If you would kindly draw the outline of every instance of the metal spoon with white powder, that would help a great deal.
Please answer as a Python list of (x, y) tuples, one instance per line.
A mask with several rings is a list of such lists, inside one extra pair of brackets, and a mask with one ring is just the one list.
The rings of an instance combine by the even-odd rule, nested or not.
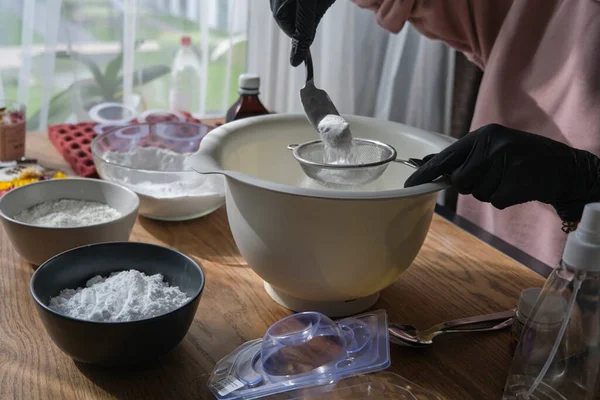
[(326, 92), (317, 88), (314, 83), (314, 75), (312, 59), (309, 51), (305, 60), (306, 72), (306, 82), (304, 87), (300, 91), (301, 100), (306, 116), (313, 127), (318, 131), (325, 146), (327, 160), (323, 160), (329, 163), (342, 163), (347, 164), (351, 163), (352, 154), (352, 135), (347, 121), (339, 115), (337, 109)]

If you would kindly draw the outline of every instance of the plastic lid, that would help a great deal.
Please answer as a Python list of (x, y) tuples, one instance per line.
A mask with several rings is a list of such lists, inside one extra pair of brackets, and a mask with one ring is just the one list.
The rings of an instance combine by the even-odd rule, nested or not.
[(132, 121), (136, 117), (137, 113), (135, 109), (132, 107), (122, 103), (110, 102), (104, 102), (96, 105), (89, 110), (89, 115), (92, 120), (98, 123), (107, 124), (125, 124)]
[(582, 218), (576, 230), (569, 234), (563, 255), (563, 261), (570, 267), (577, 270), (600, 271), (600, 203), (592, 203), (585, 206)]
[(191, 44), (191, 37), (189, 36), (182, 36), (180, 40), (180, 44), (183, 46), (190, 46)]
[(390, 357), (387, 318), (385, 311), (380, 310), (348, 318), (335, 322), (323, 314), (316, 312), (306, 312), (292, 315), (277, 322), (268, 329), (263, 339), (250, 341), (237, 348), (234, 352), (217, 363), (209, 381), (209, 387), (218, 399), (235, 399), (258, 398), (339, 381), (349, 377), (382, 370), (390, 366)]
[(260, 86), (260, 77), (255, 74), (246, 73), (239, 76), (239, 87), (241, 91), (257, 91)]
[(98, 124), (94, 125), (93, 129), (95, 133), (99, 134), (103, 134), (104, 133), (122, 126), (126, 126), (130, 124), (126, 123), (122, 123), (124, 124), (116, 123), (109, 123), (107, 124)]
[(154, 109), (152, 110), (148, 110), (140, 114), (137, 118), (138, 122), (143, 123), (173, 122), (186, 122), (186, 119), (184, 115), (178, 112), (165, 110)]
[[(563, 320), (566, 309), (566, 302), (563, 297), (548, 292), (544, 297), (544, 302), (540, 306), (532, 320), (535, 322), (540, 323), (552, 324), (559, 323)], [(529, 288), (522, 291), (520, 297), (518, 307), (518, 313), (526, 318), (530, 318), (534, 307), (539, 296), (542, 290), (541, 288)]]

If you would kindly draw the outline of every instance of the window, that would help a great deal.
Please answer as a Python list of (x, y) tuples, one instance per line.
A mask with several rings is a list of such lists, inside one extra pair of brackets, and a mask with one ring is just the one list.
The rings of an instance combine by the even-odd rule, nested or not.
[[(204, 109), (190, 110), (203, 115), (221, 115), (237, 96), (237, 77), (246, 70), (247, 14), (248, 0), (24, 0), (20, 2), (3, 2), (0, 6), (0, 72), (5, 97), (25, 101), (28, 106), (28, 129), (37, 129), (46, 111), (48, 124), (89, 120), (87, 112), (92, 106), (101, 102), (122, 102), (125, 89), (123, 75), (126, 65), (131, 65), (133, 73), (131, 80), (133, 104), (141, 111), (145, 109), (168, 109), (168, 101), (170, 66), (178, 49), (181, 36), (190, 36), (205, 78), (200, 90), (204, 97)], [(132, 38), (132, 33), (136, 43), (128, 45)], [(58, 4), (61, 12), (55, 12)]]

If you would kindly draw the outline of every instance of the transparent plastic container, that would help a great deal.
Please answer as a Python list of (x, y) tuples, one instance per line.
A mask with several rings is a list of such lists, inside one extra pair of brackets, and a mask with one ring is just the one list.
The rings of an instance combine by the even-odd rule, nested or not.
[(22, 159), (25, 155), (26, 131), (26, 106), (17, 102), (5, 99), (0, 99), (0, 166), (6, 166), (17, 160)]
[(186, 117), (179, 112), (170, 111), (166, 110), (160, 110), (154, 109), (152, 110), (148, 110), (139, 114), (137, 117), (138, 123), (148, 123), (171, 122), (179, 122), (183, 123), (187, 122)]
[(372, 399), (399, 400), (442, 400), (440, 397), (422, 388), (410, 381), (394, 373), (388, 372), (380, 372), (372, 374), (347, 378), (335, 384), (293, 392), (285, 396), (277, 396), (269, 398), (275, 400), (281, 399), (290, 400), (368, 400)]
[(292, 315), (279, 321), (270, 327), (263, 338), (250, 341), (237, 348), (233, 353), (218, 362), (209, 380), (209, 387), (218, 399), (254, 399), (317, 386), (328, 385), (350, 377), (386, 369), (390, 364), (390, 352), (386, 311), (379, 310), (348, 318), (334, 322), (325, 315), (315, 312), (306, 312)]
[(131, 123), (136, 118), (137, 110), (133, 107), (121, 103), (113, 102), (103, 102), (92, 107), (89, 111), (89, 116), (91, 120), (100, 124), (106, 124), (123, 125)]
[[(600, 203), (586, 205), (582, 219), (577, 230), (569, 235), (562, 260), (547, 280), (523, 329), (506, 382), (503, 400), (595, 400), (600, 398), (600, 335)], [(560, 324), (556, 327), (557, 314), (563, 313)]]
[(511, 337), (511, 350), (513, 354), (519, 342), (522, 332), (528, 320), (531, 327), (535, 327), (536, 335), (546, 335), (553, 344), (553, 339), (557, 334), (563, 320), (566, 303), (562, 296), (553, 296), (553, 298), (549, 298), (544, 303), (545, 311), (538, 310), (537, 316), (543, 316), (543, 321), (538, 321), (530, 317), (538, 297), (541, 292), (542, 288), (529, 288), (522, 291), (519, 301), (518, 307), (515, 314), (515, 320), (512, 328)]

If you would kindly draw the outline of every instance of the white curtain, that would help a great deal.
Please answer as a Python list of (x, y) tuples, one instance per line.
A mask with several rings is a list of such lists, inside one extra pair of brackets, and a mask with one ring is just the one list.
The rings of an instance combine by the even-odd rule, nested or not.
[[(315, 84), (327, 91), (341, 113), (365, 115), (404, 123), (434, 132), (449, 133), (454, 60), (454, 51), (441, 42), (428, 39), (419, 33), (408, 23), (398, 35), (388, 33), (378, 26), (371, 11), (361, 9), (348, 1), (338, 0), (328, 11), (319, 27), (315, 41), (311, 49), (315, 66)], [(262, 97), (267, 106), (278, 112), (302, 112), (298, 93), (305, 80), (303, 67), (293, 68), (289, 65), (290, 40), (280, 30), (272, 18), (268, 0), (252, 2), (249, 15), (248, 50), (248, 70), (260, 74), (262, 81)]]
[[(203, 78), (198, 86), (199, 108), (190, 111), (199, 117), (223, 115), (237, 95), (237, 77), (246, 70), (246, 40), (249, 0), (0, 0), (0, 95), (28, 104), (28, 130), (45, 129), (48, 124), (89, 120), (88, 109), (99, 102), (117, 101), (136, 107), (140, 111), (151, 109), (164, 109), (168, 108), (169, 69), (179, 45), (179, 38), (184, 35), (190, 36), (197, 52)], [(64, 56), (65, 51), (79, 53), (84, 61), (77, 61)], [(107, 77), (105, 86), (99, 85), (95, 69)], [(118, 69), (107, 70), (111, 63), (120, 65)]]

